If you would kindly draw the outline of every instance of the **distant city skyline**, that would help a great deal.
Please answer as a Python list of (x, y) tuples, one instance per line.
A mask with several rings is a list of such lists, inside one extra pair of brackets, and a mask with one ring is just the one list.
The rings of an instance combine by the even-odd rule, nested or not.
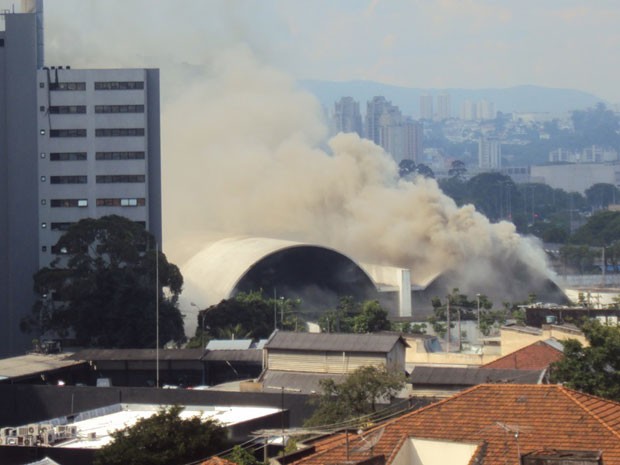
[[(620, 3), (608, 0), (587, 3), (575, 0), (524, 1), (499, 3), (488, 0), (449, 0), (418, 2), (399, 0), (339, 1), (267, 0), (263, 1), (185, 0), (180, 3), (167, 0), (55, 0), (46, 2), (46, 29), (55, 37), (48, 50), (49, 61), (70, 63), (76, 66), (126, 65), (167, 67), (210, 64), (213, 53), (224, 48), (241, 45), (248, 48), (260, 62), (285, 72), (295, 78), (343, 81), (361, 79), (408, 87), (436, 89), (449, 88), (501, 88), (527, 84), (580, 90), (592, 93), (610, 103), (620, 103), (620, 64), (613, 60), (620, 48)], [(20, 2), (13, 0), (0, 0), (0, 8), (19, 8)]]

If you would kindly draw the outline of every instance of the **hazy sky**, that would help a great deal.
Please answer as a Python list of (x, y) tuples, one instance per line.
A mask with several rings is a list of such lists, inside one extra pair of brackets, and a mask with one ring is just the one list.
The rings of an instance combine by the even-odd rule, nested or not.
[[(571, 88), (587, 91), (611, 102), (620, 102), (620, 27), (620, 2), (616, 0), (577, 1), (573, 0), (523, 0), (515, 1), (465, 0), (173, 0), (48, 0), (45, 5), (48, 47), (56, 58), (64, 50), (74, 66), (147, 65), (164, 69), (171, 64), (206, 64), (213, 49), (241, 43), (246, 44), (261, 61), (295, 77), (334, 80), (366, 79), (404, 86), (428, 88), (455, 87), (471, 88), (502, 87), (524, 84)], [(20, 2), (0, 0), (0, 6), (7, 8)]]

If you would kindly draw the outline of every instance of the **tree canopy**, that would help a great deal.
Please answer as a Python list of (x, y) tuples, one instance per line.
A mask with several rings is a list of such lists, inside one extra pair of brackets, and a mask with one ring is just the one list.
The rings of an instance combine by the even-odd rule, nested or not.
[(338, 383), (332, 379), (325, 379), (320, 381), (321, 393), (312, 401), (318, 406), (311, 417), (305, 422), (306, 426), (342, 425), (344, 423), (376, 412), (376, 405), (378, 400), (383, 399), (388, 400), (401, 390), (405, 383), (405, 377), (403, 373), (389, 371), (384, 367), (367, 366), (359, 368), (350, 374), (342, 383)]
[(211, 456), (225, 449), (226, 443), (226, 430), (215, 420), (203, 420), (198, 417), (183, 419), (179, 416), (184, 407), (178, 406), (173, 406), (163, 409), (153, 416), (141, 419), (133, 426), (110, 433), (114, 441), (98, 450), (95, 456), (95, 465), (168, 465), (188, 463)]
[[(111, 348), (129, 348), (154, 347), (156, 340), (156, 301), (159, 300), (160, 342), (184, 339), (182, 315), (177, 307), (177, 299), (182, 289), (183, 279), (177, 266), (168, 262), (164, 254), (160, 252), (156, 255), (155, 238), (141, 225), (121, 216), (107, 216), (97, 219), (84, 219), (71, 226), (54, 247), (60, 254), (50, 265), (39, 270), (34, 276), (34, 290), (40, 296), (31, 315), (22, 321), (22, 328), (30, 332), (37, 330), (41, 333), (52, 330), (65, 337), (74, 337), (78, 345)], [(160, 280), (156, 284), (156, 273)]]
[(374, 300), (370, 300), (362, 302), (355, 302), (351, 296), (340, 297), (339, 303), (336, 308), (324, 312), (319, 318), (319, 324), (322, 332), (361, 333), (367, 333), (390, 329), (391, 325), (388, 319), (388, 312), (382, 308), (378, 301)]
[(226, 299), (199, 312), (195, 341), (202, 339), (203, 334), (205, 341), (214, 338), (247, 338), (256, 339), (267, 338), (276, 328), (286, 330), (305, 331), (305, 322), (301, 317), (298, 310), (301, 302), (295, 299), (282, 298), (278, 299), (266, 298), (260, 290), (246, 293), (242, 292), (230, 299)]
[(606, 326), (601, 324), (596, 320), (590, 320), (583, 325), (582, 330), (590, 346), (585, 346), (575, 339), (570, 339), (564, 342), (564, 358), (551, 365), (551, 381), (558, 383), (564, 383), (567, 387), (616, 401), (620, 401), (620, 328), (616, 326)]

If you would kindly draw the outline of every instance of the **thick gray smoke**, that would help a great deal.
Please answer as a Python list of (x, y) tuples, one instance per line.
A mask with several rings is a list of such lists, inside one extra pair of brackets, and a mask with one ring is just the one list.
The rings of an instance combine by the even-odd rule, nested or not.
[[(275, 70), (258, 63), (246, 48), (236, 48), (221, 54), (209, 77), (187, 90), (186, 94), (169, 107), (164, 117), (165, 138), (164, 142), (165, 206), (167, 249), (172, 257), (184, 262), (203, 249), (213, 237), (251, 235), (303, 241), (336, 248), (359, 261), (411, 268), (414, 282), (421, 282), (440, 271), (455, 270), (461, 274), (457, 284), (462, 290), (490, 293), (495, 289), (511, 293), (506, 300), (517, 294), (526, 295), (529, 289), (511, 289), (515, 263), (522, 262), (539, 274), (546, 269), (544, 254), (532, 241), (519, 237), (511, 223), (491, 224), (471, 206), (458, 208), (451, 199), (442, 194), (435, 181), (418, 178), (413, 182), (398, 180), (396, 164), (381, 148), (353, 134), (340, 134), (327, 141), (322, 109), (314, 98), (296, 87), (294, 81)], [(194, 260), (185, 272), (201, 265)], [(195, 299), (202, 299), (200, 291), (187, 289), (197, 293)]]
[[(298, 89), (293, 79), (264, 63), (286, 60), (286, 53), (265, 33), (275, 28), (261, 27), (261, 5), (223, 1), (185, 3), (182, 9), (176, 3), (110, 0), (104, 1), (60, 0), (46, 5), (46, 48), (48, 64), (81, 67), (161, 67), (163, 113), (162, 120), (164, 227), (164, 249), (171, 260), (181, 266), (188, 283), (183, 302), (187, 327), (195, 323), (189, 304), (208, 305), (201, 288), (190, 286), (192, 266), (184, 266), (214, 239), (235, 235), (263, 236), (310, 242), (335, 248), (360, 261), (411, 268), (414, 282), (421, 282), (443, 270), (459, 271), (458, 286), (465, 291), (490, 293), (494, 288), (509, 301), (513, 294), (526, 295), (529, 290), (512, 285), (516, 262), (522, 262), (539, 273), (546, 271), (544, 255), (537, 245), (516, 235), (511, 223), (491, 224), (471, 207), (459, 208), (439, 190), (435, 182), (422, 179), (412, 182), (398, 181), (396, 165), (377, 145), (345, 133), (328, 140), (323, 110), (312, 96)], [(67, 11), (92, 19), (88, 22), (77, 21)]]

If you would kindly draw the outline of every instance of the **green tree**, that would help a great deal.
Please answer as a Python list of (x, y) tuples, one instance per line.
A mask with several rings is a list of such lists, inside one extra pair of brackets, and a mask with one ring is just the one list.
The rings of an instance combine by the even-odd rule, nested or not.
[(426, 178), (435, 178), (435, 175), (432, 169), (428, 166), (424, 164), (418, 164), (415, 170), (417, 174)]
[[(144, 227), (126, 218), (118, 216), (107, 216), (97, 219), (84, 219), (71, 226), (54, 247), (61, 253), (49, 266), (41, 269), (34, 276), (34, 290), (40, 297), (33, 309), (33, 313), (22, 321), (22, 329), (29, 331), (37, 329), (41, 333), (47, 330), (54, 330), (63, 336), (73, 333), (78, 345), (114, 348), (154, 347), (156, 339), (156, 301), (159, 300), (160, 340), (164, 343), (170, 340), (182, 340), (184, 336), (182, 315), (177, 307), (177, 299), (182, 289), (183, 279), (177, 266), (168, 262), (163, 252), (156, 253), (155, 239)], [(156, 273), (160, 279), (156, 284)]]
[(346, 377), (342, 383), (338, 383), (332, 379), (320, 380), (320, 394), (311, 401), (318, 406), (312, 416), (305, 422), (305, 426), (314, 426), (340, 424), (376, 412), (377, 401), (382, 399), (387, 400), (391, 398), (403, 388), (405, 383), (405, 377), (403, 373), (389, 371), (384, 367), (367, 366), (359, 368)]
[(593, 214), (584, 225), (579, 228), (571, 237), (569, 241), (572, 244), (579, 244), (593, 246), (606, 246), (620, 239), (620, 212), (610, 211), (601, 211)]
[(449, 176), (458, 178), (459, 179), (463, 179), (463, 178), (467, 172), (467, 170), (464, 162), (460, 160), (456, 160), (452, 161), (451, 166), (448, 172)]
[(268, 298), (260, 291), (242, 292), (230, 299), (225, 299), (216, 304), (198, 312), (196, 334), (189, 343), (199, 346), (201, 339), (204, 343), (211, 339), (221, 337), (225, 338), (238, 337), (257, 339), (267, 338), (275, 329), (274, 324), (279, 329), (305, 331), (305, 321), (299, 317), (298, 309), (301, 303), (299, 299), (280, 299)]
[(390, 329), (391, 325), (388, 319), (388, 312), (382, 308), (378, 301), (374, 300), (372, 301), (365, 301), (362, 305), (361, 313), (354, 317), (353, 326), (353, 332), (358, 333), (370, 333)]
[(585, 193), (588, 204), (592, 209), (597, 210), (604, 208), (611, 204), (615, 204), (620, 198), (620, 192), (615, 185), (607, 183), (597, 183), (587, 188)]
[(594, 320), (589, 320), (581, 327), (590, 346), (584, 346), (577, 340), (571, 339), (564, 342), (564, 358), (551, 365), (551, 381), (558, 383), (563, 383), (570, 388), (616, 401), (620, 401), (620, 328), (615, 326), (605, 326)]
[(401, 177), (405, 177), (415, 172), (416, 170), (416, 165), (414, 161), (410, 159), (403, 159), (399, 164), (399, 176)]
[(114, 441), (98, 450), (95, 456), (95, 465), (171, 465), (188, 463), (202, 458), (206, 458), (224, 449), (226, 445), (226, 431), (216, 420), (203, 420), (198, 417), (183, 419), (179, 417), (184, 407), (178, 406), (172, 406), (163, 409), (153, 416), (141, 419), (133, 426), (110, 433)]
[(251, 453), (247, 450), (243, 448), (239, 445), (235, 445), (229, 455), (228, 454), (225, 458), (239, 465), (259, 465), (261, 462)]
[(352, 296), (344, 296), (339, 299), (339, 302), (336, 308), (325, 311), (319, 318), (319, 325), (322, 332), (338, 332), (349, 333), (353, 332), (354, 316), (360, 312), (360, 304), (354, 300)]

